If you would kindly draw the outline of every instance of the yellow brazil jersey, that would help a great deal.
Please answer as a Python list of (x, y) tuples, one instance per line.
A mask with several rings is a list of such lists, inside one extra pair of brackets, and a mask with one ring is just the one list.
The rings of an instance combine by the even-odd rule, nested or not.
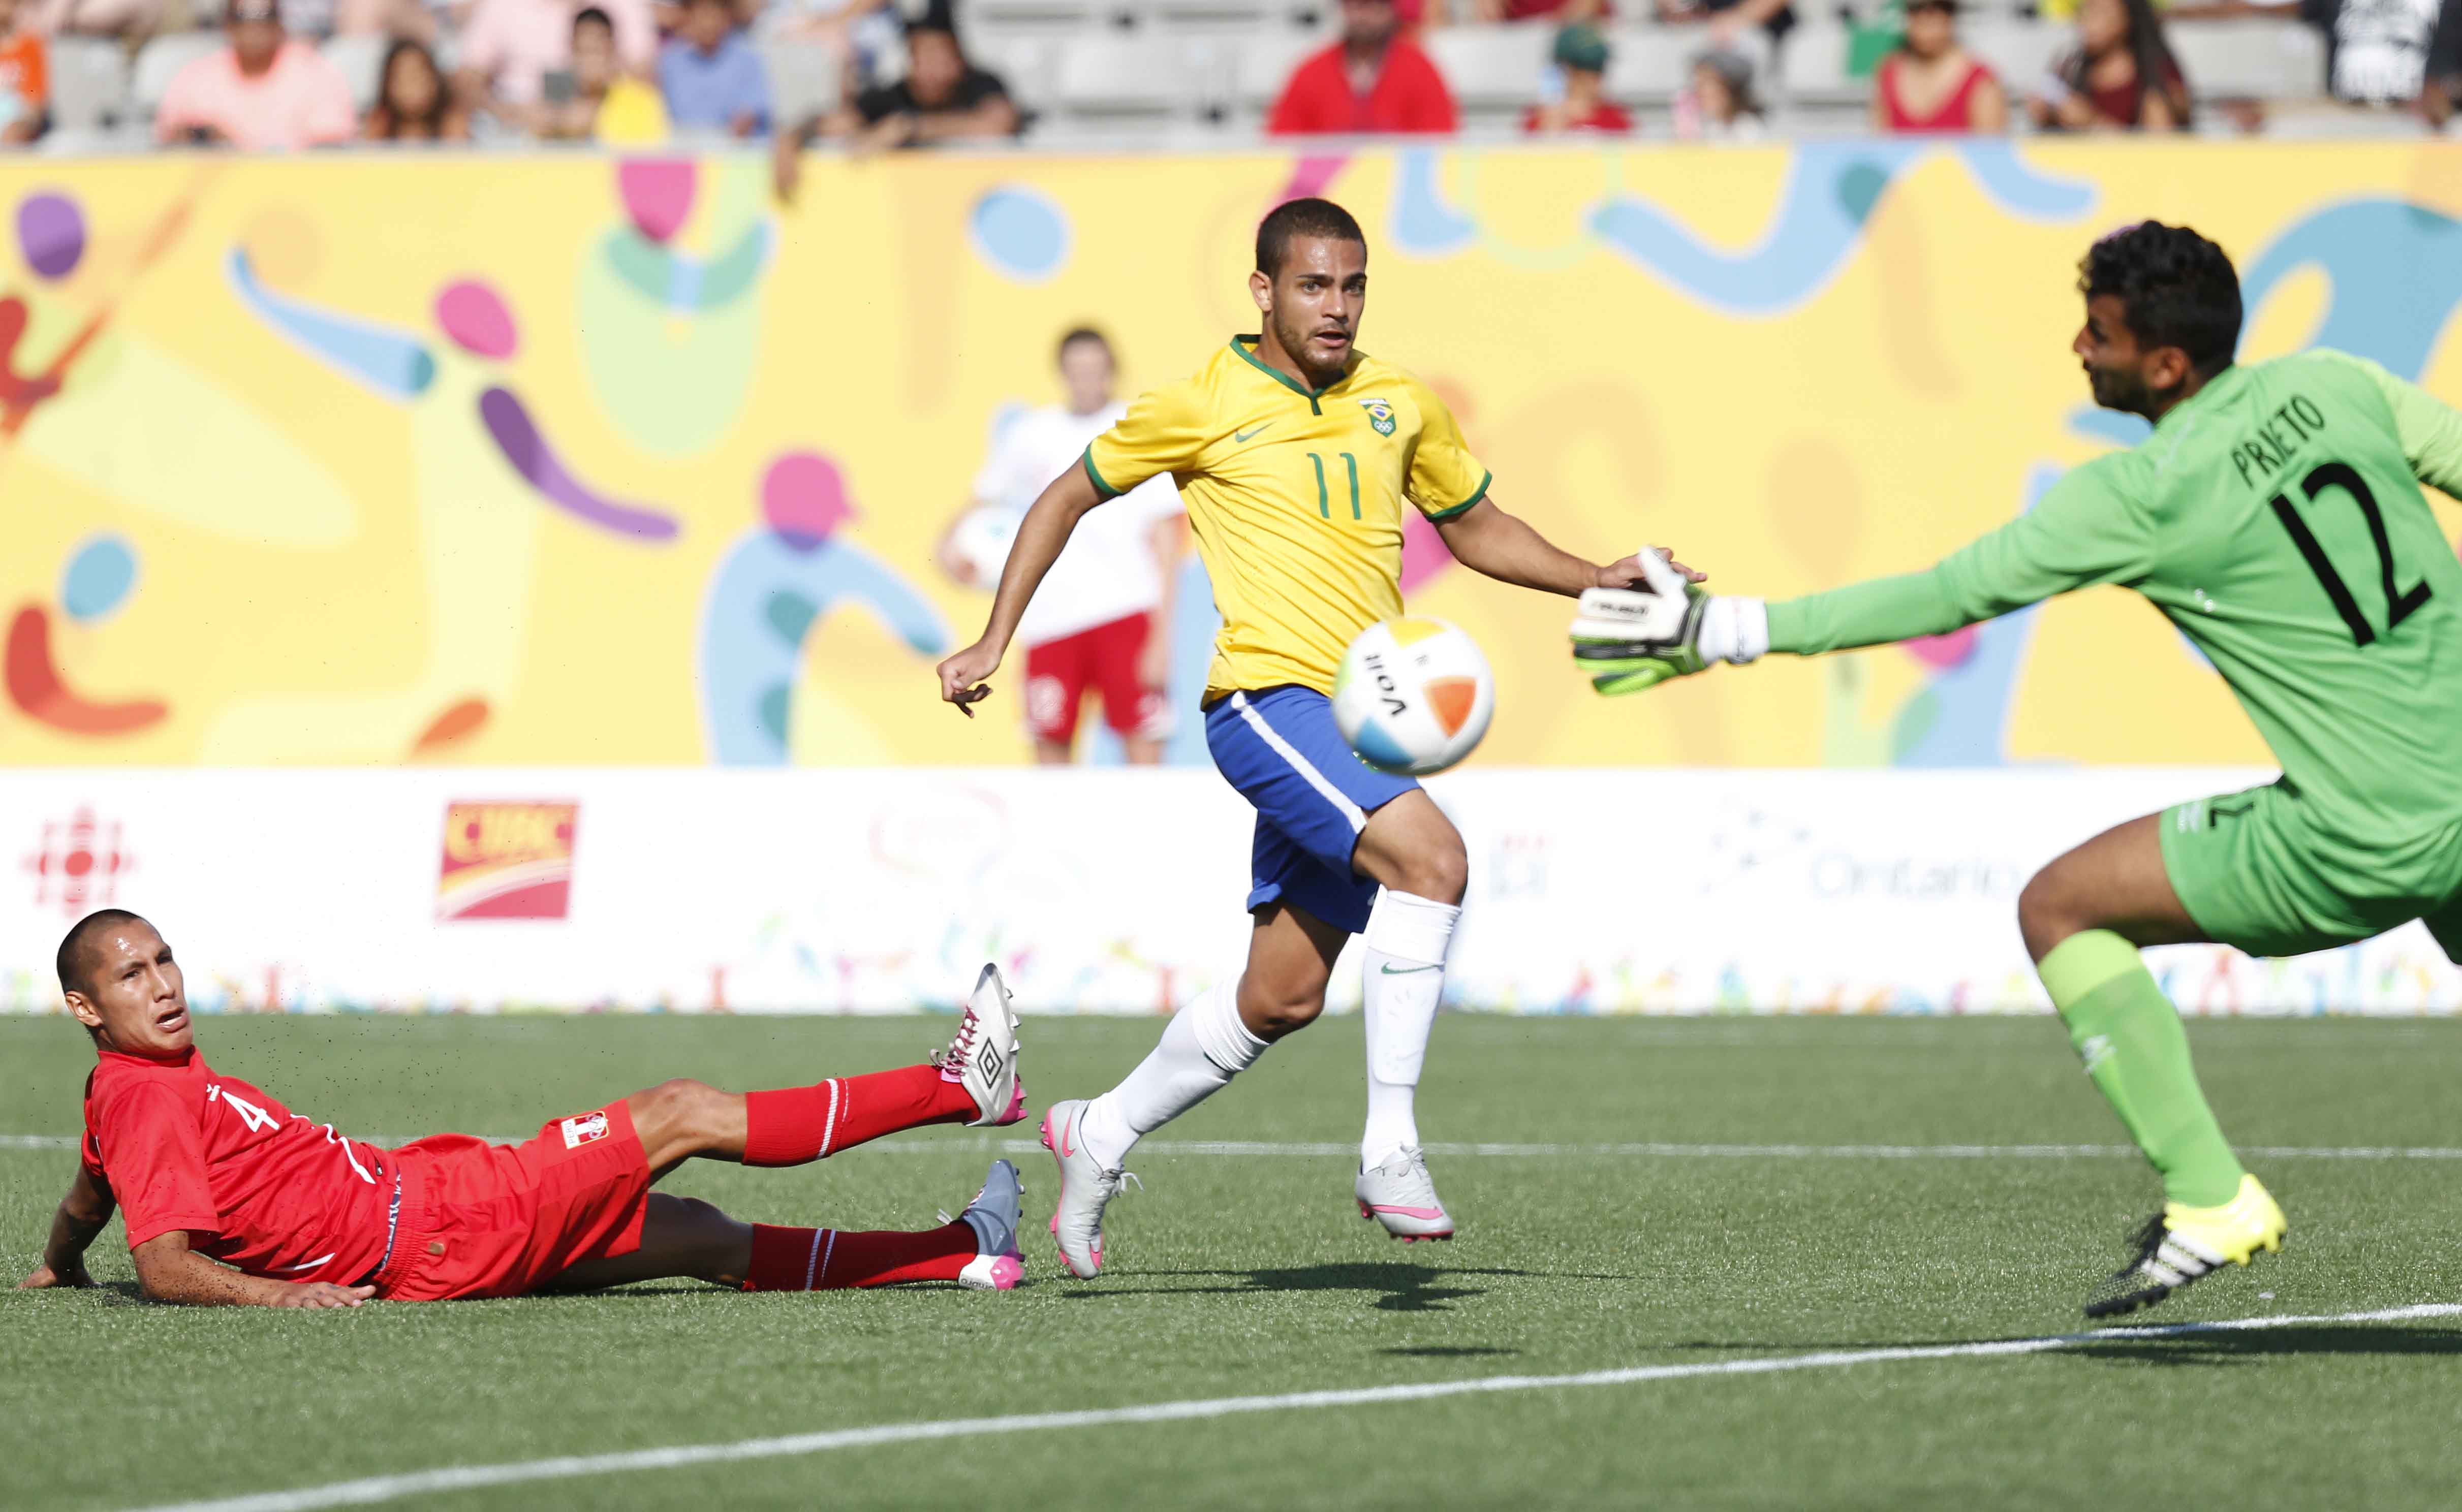
[(1207, 702), (1232, 692), (1295, 684), (1329, 693), (1344, 650), (1366, 626), (1398, 615), (1403, 516), (1406, 504), (1436, 521), (1460, 513), (1485, 497), (1490, 476), (1471, 455), (1453, 418), (1430, 388), (1398, 368), (1355, 351), (1343, 378), (1313, 391), (1257, 357), (1257, 336), (1237, 336), (1190, 378), (1148, 393), (1087, 449), (1089, 478), (1107, 500), (1166, 471), (1176, 477), (1223, 622), (1208, 677)]

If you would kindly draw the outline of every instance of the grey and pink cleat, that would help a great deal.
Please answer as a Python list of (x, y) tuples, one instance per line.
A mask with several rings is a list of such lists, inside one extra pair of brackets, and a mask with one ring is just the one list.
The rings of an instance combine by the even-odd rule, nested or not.
[(1129, 1177), (1124, 1169), (1105, 1169), (1083, 1146), (1078, 1128), (1088, 1105), (1084, 1100), (1068, 1100), (1049, 1106), (1041, 1124), (1041, 1143), (1051, 1152), (1059, 1169), (1060, 1192), (1050, 1228), (1065, 1266), (1079, 1279), (1091, 1279), (1099, 1273), (1104, 1256), (1103, 1214)]
[(946, 1049), (931, 1057), (945, 1081), (960, 1083), (973, 1099), (981, 1114), (968, 1127), (997, 1127), (1020, 1122), (1026, 1112), (1026, 1091), (1018, 1070), (1018, 1019), (1011, 1006), (1011, 998), (995, 965), (986, 963), (961, 1011), (959, 1028)]
[(959, 1285), (970, 1289), (1011, 1290), (1020, 1285), (1025, 1270), (1016, 1234), (1022, 1221), (1023, 1189), (1019, 1172), (1011, 1162), (1002, 1159), (993, 1161), (983, 1188), (960, 1217), (977, 1233), (978, 1254), (959, 1275)]
[(1437, 1196), (1419, 1147), (1404, 1147), (1378, 1165), (1361, 1170), (1354, 1188), (1361, 1218), (1375, 1220), (1393, 1238), (1407, 1242), (1449, 1240), (1454, 1236), (1454, 1223)]

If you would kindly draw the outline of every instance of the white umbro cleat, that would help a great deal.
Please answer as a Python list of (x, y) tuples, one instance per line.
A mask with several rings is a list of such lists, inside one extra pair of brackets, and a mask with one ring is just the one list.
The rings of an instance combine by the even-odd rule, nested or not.
[(1078, 1126), (1088, 1105), (1084, 1100), (1068, 1100), (1049, 1106), (1041, 1126), (1041, 1141), (1052, 1154), (1059, 1168), (1060, 1193), (1050, 1227), (1066, 1268), (1083, 1280), (1097, 1276), (1104, 1257), (1103, 1215), (1108, 1204), (1131, 1177), (1122, 1169), (1104, 1169), (1081, 1144)]
[(1452, 1239), (1455, 1225), (1438, 1198), (1419, 1148), (1414, 1145), (1401, 1150), (1377, 1166), (1361, 1170), (1354, 1186), (1361, 1218), (1376, 1220), (1392, 1237), (1407, 1242)]
[(961, 1083), (976, 1103), (981, 1114), (968, 1127), (1004, 1126), (1022, 1120), (1026, 1110), (1026, 1091), (1017, 1069), (1019, 1021), (1010, 1006), (1011, 998), (995, 965), (986, 963), (963, 1008), (958, 1029), (946, 1049), (931, 1058), (944, 1080)]
[(978, 1256), (964, 1267), (959, 1278), (960, 1286), (971, 1289), (1011, 1290), (1021, 1284), (1024, 1268), (1016, 1235), (1022, 1220), (1023, 1189), (1017, 1168), (1004, 1158), (992, 1162), (983, 1186), (961, 1217), (978, 1235)]

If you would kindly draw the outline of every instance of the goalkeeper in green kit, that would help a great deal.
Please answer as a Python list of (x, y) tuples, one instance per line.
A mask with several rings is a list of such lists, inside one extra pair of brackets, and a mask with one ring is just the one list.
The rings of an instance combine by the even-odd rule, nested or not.
[(2235, 272), (2223, 250), (2190, 229), (2148, 222), (2106, 235), (2082, 260), (2085, 320), (2074, 342), (2098, 404), (2154, 421), (2147, 442), (2069, 471), (2031, 511), (1923, 572), (1778, 602), (1704, 594), (1659, 567), (1647, 590), (1589, 590), (1572, 630), (1576, 661), (1611, 696), (1770, 652), (1807, 656), (1940, 634), (2093, 584), (2121, 583), (2151, 600), (2213, 662), (2266, 741), (2284, 773), (2272, 786), (2184, 804), (2122, 824), (2051, 861), (2022, 890), (2021, 935), (2088, 1073), (2163, 1178), (2167, 1204), (2143, 1231), (2135, 1258), (2086, 1304), (2097, 1318), (2153, 1304), (2214, 1269), (2281, 1246), (2284, 1216), (2227, 1144), (2195, 1081), (2182, 1023), (2137, 954), (2141, 946), (2215, 941), (2266, 957), (2344, 945), (2422, 918), (2449, 955), (2462, 960), (2462, 565), (2439, 530), (2419, 484), (2462, 496), (2462, 414), (2368, 361), (2325, 349), (2235, 367), (2242, 309)]

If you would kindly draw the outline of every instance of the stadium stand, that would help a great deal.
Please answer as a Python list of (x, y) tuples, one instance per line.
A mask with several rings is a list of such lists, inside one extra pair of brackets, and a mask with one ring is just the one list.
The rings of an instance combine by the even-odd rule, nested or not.
[[(1028, 140), (1050, 144), (1198, 144), (1252, 140), (1297, 61), (1334, 36), (1336, 7), (1301, 0), (965, 0), (961, 13), (968, 54), (1003, 76), (1032, 122)], [(2259, 101), (2273, 119), (2309, 109), (2322, 133), (2413, 129), (2402, 116), (2343, 110), (2325, 101), (2326, 41), (2320, 31), (2286, 16), (2198, 21), (2171, 26), (2170, 36), (2199, 99)], [(167, 81), (182, 64), (220, 44), (216, 31), (159, 33), (129, 57), (117, 43), (70, 36), (53, 41), (54, 128), (44, 148), (67, 152), (140, 146)], [(1848, 68), (1855, 29), (1844, 10), (1808, 7), (1782, 45), (1755, 31), (1733, 43), (1753, 59), (1781, 131), (1814, 135), (1863, 129), (1871, 81)], [(1526, 23), (1427, 29), (1420, 38), (1457, 95), (1465, 138), (1496, 140), (1518, 135), (1523, 115), (1548, 88), (1551, 27)], [(1627, 20), (1609, 26), (1609, 97), (1636, 115), (1639, 137), (1667, 136), (1667, 111), (1709, 37), (1700, 28)], [(2021, 94), (2074, 39), (2070, 26), (2029, 14), (2026, 0), (1971, 0), (1961, 31), (1967, 47)], [(760, 47), (783, 120), (804, 119), (834, 108), (844, 92), (843, 54), (819, 41), (769, 40)], [(356, 34), (324, 41), (324, 53), (344, 71), (362, 108), (375, 97), (385, 39)], [(2220, 119), (2200, 119), (2205, 130), (2235, 129)], [(451, 37), (438, 49), (449, 68)]]

